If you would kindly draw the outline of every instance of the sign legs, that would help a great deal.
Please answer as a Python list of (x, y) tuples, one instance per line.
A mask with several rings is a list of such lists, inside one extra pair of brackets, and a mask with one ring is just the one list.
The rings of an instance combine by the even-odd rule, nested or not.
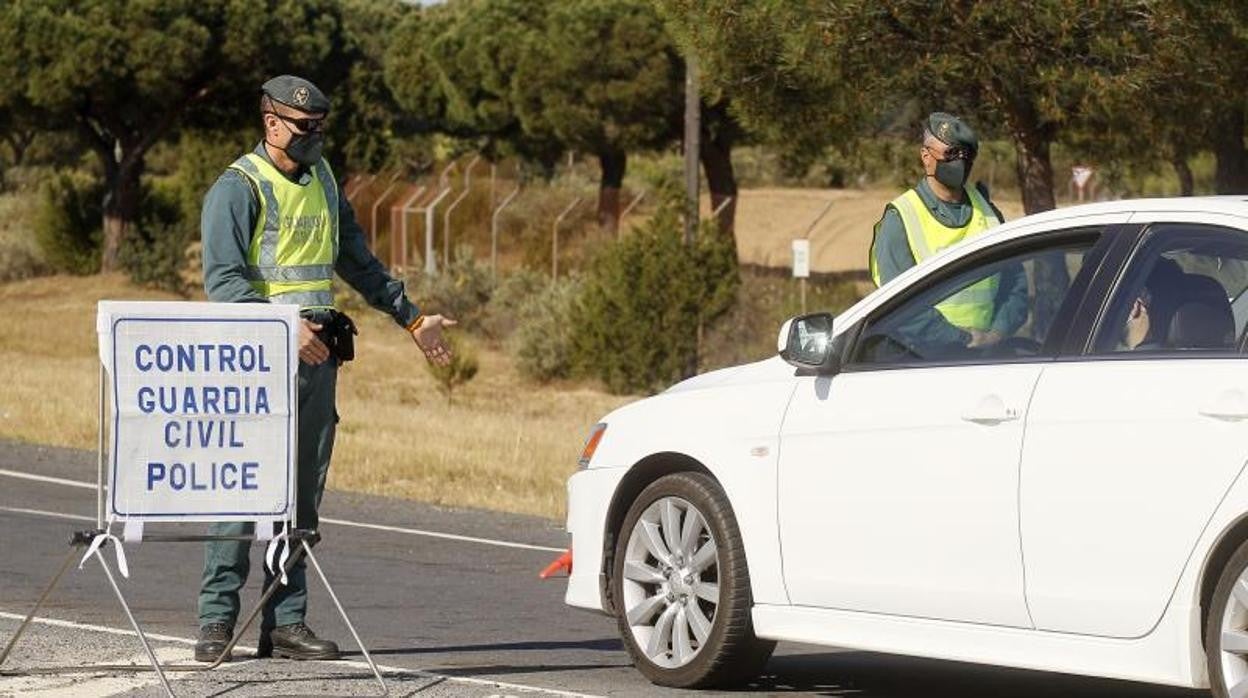
[(382, 691), (382, 695), (388, 695), (388, 690), (382, 676), (370, 654), (360, 637), (315, 557), (310, 546), (305, 545), (300, 547), (305, 550), (309, 559), (334, 603), (357, 645), (360, 649), (375, 677)]
[[(103, 530), (75, 532), (70, 541), (70, 548), (59, 569), (46, 586), (36, 602), (0, 655), (0, 666), (5, 661), (35, 616), (57, 585), (77, 554), (79, 548), (89, 546), (96, 536), (105, 535), (104, 531)], [(93, 553), (100, 563), (109, 582), (143, 648), (167, 695), (174, 695), (167, 679), (141, 627), (134, 616), (102, 553), (97, 548)], [(108, 666), (84, 666), (73, 670), (80, 671), (99, 671), (115, 669)], [(12, 674), (31, 673), (29, 672), (2, 672)]]
[[(210, 671), (220, 666), (231, 652), (241, 637), (256, 619), (280, 586), (280, 582), (275, 579), (264, 592), (259, 600), (216, 661), (208, 665), (161, 665), (130, 607), (101, 551), (97, 549), (94, 553), (101, 565), (108, 581), (121, 605), (167, 695), (175, 696), (165, 674), (166, 670), (196, 672)], [(381, 690), (381, 695), (388, 695), (388, 690), (383, 677), (312, 551), (312, 546), (320, 537), (315, 531), (294, 530), (290, 537), (299, 543), (283, 567), (288, 574), (303, 556), (307, 556), (356, 643), (360, 648)], [(101, 530), (76, 532), (71, 538), (69, 550), (57, 571), (42, 591), (36, 602), (0, 653), (1, 668), (40, 609), (49, 597), (82, 548), (90, 545), (97, 536), (106, 534)], [(0, 670), (0, 675), (21, 675), (41, 673), (73, 673), (115, 671), (135, 671), (135, 665), (82, 665), (70, 667), (41, 668), (32, 670)], [(185, 536), (184, 540), (203, 541), (207, 536)]]

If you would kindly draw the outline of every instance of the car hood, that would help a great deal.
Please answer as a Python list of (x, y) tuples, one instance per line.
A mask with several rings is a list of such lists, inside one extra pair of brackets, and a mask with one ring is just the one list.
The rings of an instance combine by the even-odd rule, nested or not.
[(762, 361), (716, 370), (687, 379), (670, 387), (665, 394), (719, 387), (786, 380), (794, 377), (795, 369), (779, 357), (775, 356)]

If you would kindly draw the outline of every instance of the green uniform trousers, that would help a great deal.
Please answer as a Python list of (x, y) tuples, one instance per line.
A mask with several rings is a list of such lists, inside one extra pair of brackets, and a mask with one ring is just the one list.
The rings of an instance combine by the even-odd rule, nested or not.
[[(333, 448), (337, 418), (335, 403), (337, 360), (331, 359), (315, 366), (300, 362), (298, 375), (297, 500), (297, 528), (316, 529), (318, 525), (318, 509), (323, 493)], [(220, 621), (234, 627), (240, 611), (240, 591), (247, 579), (250, 569), (250, 541), (213, 541), (206, 544), (205, 561), (198, 603), (199, 626)], [(269, 628), (303, 621), (306, 613), (307, 591), (304, 559), (300, 559), (288, 576), (289, 584), (278, 590), (264, 610), (262, 628)], [(254, 533), (254, 523), (222, 523), (211, 526), (211, 533), (223, 535), (249, 535)], [(275, 580), (265, 569), (265, 588)]]

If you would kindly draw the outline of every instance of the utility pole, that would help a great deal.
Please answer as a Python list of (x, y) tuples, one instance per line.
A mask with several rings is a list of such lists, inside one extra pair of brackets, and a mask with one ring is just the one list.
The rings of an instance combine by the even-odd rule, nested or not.
[[(690, 248), (694, 246), (699, 223), (700, 96), (697, 61), (695, 53), (691, 49), (685, 56), (686, 67), (684, 131), (684, 157), (686, 196), (686, 208), (684, 238), (685, 245)], [(696, 328), (696, 340), (693, 352), (687, 358), (681, 377), (688, 378), (697, 374), (703, 335), (703, 324), (700, 317)]]
[(689, 246), (694, 243), (699, 221), (699, 160), (700, 138), (700, 97), (697, 61), (694, 53), (690, 50), (685, 57), (686, 66), (684, 132), (684, 168), (686, 191), (685, 242)]

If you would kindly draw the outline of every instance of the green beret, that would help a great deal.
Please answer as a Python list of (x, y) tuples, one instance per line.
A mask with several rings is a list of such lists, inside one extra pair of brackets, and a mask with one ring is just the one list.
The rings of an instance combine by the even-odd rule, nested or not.
[(261, 88), (262, 92), (275, 101), (287, 106), (309, 113), (325, 113), (329, 111), (330, 105), (329, 101), (322, 91), (311, 82), (300, 77), (289, 75), (280, 75), (265, 82)]
[(935, 112), (929, 115), (926, 124), (926, 130), (939, 140), (950, 146), (961, 146), (968, 149), (974, 154), (978, 151), (978, 139), (974, 131), (960, 119), (950, 114), (942, 112)]

